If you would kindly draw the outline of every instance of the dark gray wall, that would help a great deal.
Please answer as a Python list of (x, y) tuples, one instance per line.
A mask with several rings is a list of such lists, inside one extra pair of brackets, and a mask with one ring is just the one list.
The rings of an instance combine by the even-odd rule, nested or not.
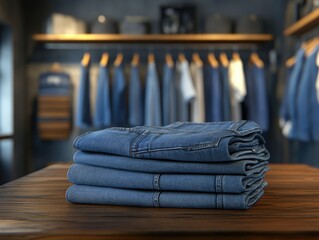
[(13, 140), (7, 140), (3, 142), (4, 148), (8, 148), (13, 144), (13, 158), (6, 164), (7, 168), (4, 169), (6, 178), (1, 180), (4, 182), (16, 178), (25, 174), (27, 161), (25, 148), (25, 144), (27, 140), (25, 131), (27, 127), (26, 122), (27, 117), (26, 108), (27, 104), (26, 99), (26, 90), (27, 84), (24, 78), (25, 76), (25, 37), (23, 23), (23, 13), (21, 3), (19, 0), (0, 0), (0, 21), (6, 30), (3, 32), (4, 36), (3, 37), (4, 43), (7, 47), (2, 54), (6, 54), (6, 56), (0, 59), (6, 63), (0, 63), (7, 66), (2, 68), (7, 70), (6, 74), (1, 77), (11, 78), (11, 90), (9, 86), (6, 90), (11, 91), (12, 100), (11, 101), (9, 92), (7, 100), (10, 101), (13, 107), (11, 112), (7, 111), (7, 116), (1, 116), (1, 118), (11, 118), (14, 136)]

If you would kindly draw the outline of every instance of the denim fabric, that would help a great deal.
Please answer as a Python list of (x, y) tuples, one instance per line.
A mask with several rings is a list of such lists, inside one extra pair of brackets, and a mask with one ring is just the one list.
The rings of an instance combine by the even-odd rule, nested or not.
[(143, 125), (144, 123), (144, 96), (143, 89), (139, 73), (139, 69), (135, 66), (131, 66), (130, 74), (129, 93), (129, 122), (130, 126), (136, 126)]
[(206, 121), (211, 122), (218, 121), (222, 121), (222, 88), (221, 81), (218, 68), (214, 68), (210, 66), (206, 66), (205, 76), (205, 93), (206, 115)]
[(150, 190), (173, 191), (209, 192), (228, 193), (240, 193), (253, 190), (262, 185), (264, 174), (269, 169), (265, 168), (260, 172), (250, 176), (230, 175), (210, 175), (188, 174), (165, 174), (154, 173), (154, 174), (138, 172), (127, 171), (77, 164), (73, 164), (70, 168), (67, 175), (70, 182), (81, 185), (100, 186), (116, 188)]
[(223, 121), (230, 121), (231, 119), (231, 111), (230, 94), (230, 90), (228, 72), (228, 68), (223, 66), (221, 66), (220, 69), (220, 74), (222, 89), (222, 115)]
[(148, 64), (145, 94), (145, 125), (150, 126), (160, 126), (162, 122), (161, 109), (161, 102), (160, 89), (158, 77), (156, 68), (155, 63), (151, 63), (149, 64)]
[(76, 126), (80, 128), (87, 128), (91, 126), (92, 124), (91, 110), (90, 99), (90, 81), (89, 70), (90, 66), (82, 66), (81, 64), (81, 74), (78, 93), (77, 109), (76, 114)]
[(115, 65), (114, 70), (112, 85), (112, 115), (113, 119), (112, 121), (115, 126), (123, 126), (127, 124), (127, 111), (126, 90), (126, 81), (124, 76), (123, 67), (121, 66), (116, 66)]
[(173, 72), (173, 67), (166, 64), (164, 64), (163, 71), (163, 81), (162, 94), (163, 114), (163, 124), (166, 125), (170, 124), (176, 121), (177, 119), (177, 101), (176, 103), (177, 92), (175, 80)]
[(245, 101), (247, 108), (247, 116), (249, 120), (252, 120), (259, 124), (263, 131), (268, 131), (269, 127), (269, 112), (268, 107), (266, 87), (265, 80), (265, 74), (264, 69), (252, 64), (249, 64), (246, 69), (246, 78), (245, 76), (246, 81), (247, 93)]
[(303, 48), (300, 48), (297, 53), (296, 56), (295, 64), (291, 73), (291, 76), (289, 81), (289, 85), (287, 91), (287, 117), (289, 120), (286, 124), (284, 128), (286, 128), (287, 129), (288, 137), (291, 138), (295, 139), (297, 136), (296, 127), (295, 130), (291, 129), (292, 124), (296, 122), (297, 118), (297, 108), (296, 104), (297, 104), (296, 100), (302, 73), (302, 70), (304, 66), (305, 56), (305, 52)]
[(45, 88), (47, 89), (39, 89), (38, 94), (40, 96), (70, 96), (71, 92), (71, 89), (67, 88), (59, 88), (51, 89)]
[(297, 96), (297, 108), (295, 121), (292, 122), (292, 133), (291, 137), (295, 137), (299, 140), (306, 141), (319, 140), (319, 129), (318, 125), (319, 121), (319, 106), (317, 101), (315, 84), (317, 77), (318, 72), (318, 68), (316, 64), (317, 55), (319, 48), (318, 46), (307, 58), (305, 62), (304, 67), (303, 73), (300, 81), (299, 88)]
[(74, 147), (80, 150), (106, 153), (137, 158), (162, 159), (178, 161), (209, 162), (217, 162), (250, 159), (269, 160), (269, 154), (264, 145), (264, 141), (261, 135), (261, 129), (257, 124), (251, 121), (239, 121), (237, 122), (192, 123), (179, 122), (163, 127), (150, 127), (144, 126), (132, 128), (112, 128), (94, 132), (89, 132), (77, 138), (74, 142)]
[(49, 89), (52, 90), (57, 89), (55, 90), (64, 89), (68, 89), (72, 87), (72, 85), (69, 74), (61, 72), (44, 72), (46, 73), (42, 73), (39, 78), (39, 90)]
[(196, 97), (194, 99), (191, 104), (192, 104), (191, 121), (194, 122), (205, 122), (205, 103), (204, 84), (203, 67), (193, 62), (192, 61), (190, 68), (190, 70), (192, 78), (196, 93)]
[(280, 108), (279, 116), (280, 118), (280, 123), (281, 127), (283, 127), (285, 123), (289, 120), (288, 111), (288, 90), (290, 83), (291, 71), (292, 73), (293, 66), (286, 69), (286, 76), (285, 83), (284, 92), (281, 105)]
[(109, 73), (108, 68), (105, 66), (100, 66), (99, 73), (98, 81), (96, 91), (95, 113), (94, 116), (94, 126), (98, 128), (106, 127), (110, 125), (111, 125), (111, 107), (110, 90)]
[(261, 186), (255, 190), (238, 194), (227, 194), (205, 193), (183, 192), (148, 191), (123, 189), (103, 187), (80, 185), (73, 185), (66, 191), (66, 199), (70, 202), (76, 203), (95, 204), (120, 205), (128, 206), (149, 207), (188, 208), (209, 208), (232, 209), (247, 209), (254, 205), (264, 193), (264, 187), (268, 184), (264, 181)]
[(190, 112), (193, 112), (193, 105), (191, 105), (192, 102), (196, 96), (194, 85), (192, 81), (191, 75), (190, 73), (189, 64), (187, 61), (183, 61), (178, 63), (176, 68), (177, 70), (177, 74), (178, 82), (177, 80), (178, 90), (178, 97), (179, 95), (178, 104), (178, 119), (181, 121), (190, 121)]
[(198, 163), (186, 162), (170, 161), (147, 159), (139, 159), (121, 156), (112, 155), (95, 153), (96, 152), (87, 152), (79, 151), (74, 154), (73, 159), (74, 163), (84, 164), (93, 166), (110, 168), (115, 169), (151, 173), (181, 173), (204, 174), (211, 174), (244, 175), (248, 176), (259, 172), (263, 170), (268, 162), (266, 161), (250, 160), (245, 160), (229, 162), (211, 163)]

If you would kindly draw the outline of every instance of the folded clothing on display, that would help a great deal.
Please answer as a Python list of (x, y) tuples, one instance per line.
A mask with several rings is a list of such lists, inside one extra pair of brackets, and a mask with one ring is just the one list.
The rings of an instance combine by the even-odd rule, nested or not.
[(75, 140), (74, 145), (79, 151), (74, 154), (74, 163), (68, 171), (68, 180), (75, 185), (69, 188), (66, 194), (67, 201), (75, 203), (102, 204), (153, 207), (208, 208), (247, 209), (254, 205), (263, 194), (264, 188), (268, 184), (264, 180), (264, 175), (269, 169), (268, 165), (269, 153), (265, 146), (265, 142), (261, 135), (261, 129), (256, 123), (249, 121), (232, 122), (197, 123), (179, 122), (163, 127), (149, 127), (143, 126), (131, 128), (111, 128), (95, 132), (86, 133)]

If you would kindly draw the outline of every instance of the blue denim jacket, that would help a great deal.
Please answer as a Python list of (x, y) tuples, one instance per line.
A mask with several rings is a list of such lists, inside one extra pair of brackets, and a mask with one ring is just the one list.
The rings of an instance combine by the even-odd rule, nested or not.
[(126, 81), (124, 76), (123, 67), (121, 66), (116, 66), (114, 69), (112, 85), (112, 110), (113, 124), (117, 126), (123, 126), (127, 124), (127, 110), (126, 87)]
[(245, 101), (247, 107), (248, 119), (254, 121), (260, 125), (263, 131), (268, 131), (269, 127), (269, 114), (267, 96), (267, 92), (265, 80), (265, 75), (264, 68), (251, 64), (246, 67), (246, 78), (245, 76), (246, 81), (247, 93)]
[(104, 66), (100, 66), (99, 72), (98, 83), (97, 81), (96, 96), (95, 108), (94, 119), (94, 126), (98, 128), (103, 128), (111, 125), (111, 104), (109, 75), (108, 67)]
[(281, 127), (289, 120), (288, 111), (288, 90), (290, 83), (291, 71), (292, 73), (293, 66), (286, 69), (286, 74), (284, 87), (284, 91), (282, 100), (280, 108), (279, 116), (280, 116)]
[(254, 190), (262, 184), (264, 176), (268, 168), (266, 167), (256, 174), (248, 176), (234, 175), (226, 175), (218, 174), (216, 175), (198, 174), (150, 173), (128, 171), (78, 164), (73, 164), (70, 168), (67, 175), (70, 182), (74, 184), (119, 188), (130, 189), (152, 190), (171, 191), (207, 192), (232, 193), (240, 193)]
[(86, 128), (91, 127), (92, 123), (91, 111), (90, 98), (90, 81), (89, 70), (90, 66), (89, 65), (85, 67), (81, 65), (81, 74), (78, 93), (77, 109), (76, 114), (76, 121), (75, 123), (77, 127), (82, 128)]
[(145, 125), (150, 126), (159, 126), (162, 124), (161, 107), (161, 102), (160, 89), (158, 77), (156, 68), (155, 63), (150, 63), (149, 65), (148, 63), (147, 75), (145, 91)]
[(136, 126), (143, 125), (144, 123), (144, 94), (142, 85), (139, 73), (139, 69), (135, 66), (131, 66), (130, 78), (129, 89), (129, 122), (130, 126)]
[(80, 150), (106, 153), (137, 158), (164, 159), (179, 161), (214, 162), (230, 161), (248, 159), (252, 159), (269, 160), (269, 154), (264, 146), (264, 141), (261, 135), (261, 129), (257, 124), (251, 121), (240, 121), (236, 122), (191, 123), (179, 122), (163, 127), (148, 127), (144, 126), (132, 128), (111, 128), (99, 131), (87, 133), (77, 138), (74, 142), (74, 147)]
[(319, 140), (319, 129), (318, 125), (319, 121), (319, 106), (316, 95), (316, 91), (315, 84), (317, 77), (318, 72), (318, 68), (316, 63), (317, 55), (319, 49), (319, 45), (307, 58), (304, 67), (303, 73), (300, 82), (297, 98), (297, 116), (294, 121), (292, 127), (292, 132), (295, 133), (292, 137), (295, 137), (299, 140), (306, 141)]
[(158, 191), (153, 191), (125, 189), (80, 185), (73, 185), (66, 191), (66, 199), (71, 202), (75, 203), (96, 204), (118, 205), (144, 207), (158, 207), (185, 208), (208, 208), (231, 209), (248, 209), (254, 205), (264, 193), (264, 187), (268, 185), (265, 181), (259, 187), (252, 191), (245, 192), (240, 194), (220, 193), (200, 193), (188, 192)]

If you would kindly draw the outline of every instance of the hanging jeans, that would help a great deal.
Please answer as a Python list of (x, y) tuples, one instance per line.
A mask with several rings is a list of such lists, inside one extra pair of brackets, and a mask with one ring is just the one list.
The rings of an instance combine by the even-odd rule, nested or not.
[(116, 126), (123, 126), (127, 124), (127, 113), (126, 92), (126, 81), (124, 76), (123, 67), (121, 66), (115, 66), (114, 69), (112, 85), (112, 110), (113, 124)]
[(218, 121), (222, 121), (222, 88), (221, 81), (218, 68), (214, 68), (210, 66), (206, 66), (205, 77), (205, 90), (206, 102), (205, 100), (206, 108), (206, 121), (211, 122)]
[(78, 97), (77, 105), (76, 118), (76, 126), (80, 128), (87, 128), (91, 126), (92, 124), (91, 112), (90, 97), (90, 81), (89, 70), (89, 66), (85, 66), (87, 67), (81, 65), (81, 75), (79, 84)]
[(220, 69), (220, 74), (222, 89), (222, 115), (223, 121), (229, 121), (233, 118), (231, 118), (231, 113), (230, 94), (230, 90), (228, 72), (228, 68), (223, 66), (221, 66)]
[(139, 126), (144, 124), (144, 100), (143, 102), (144, 97), (142, 85), (139, 73), (139, 69), (135, 66), (131, 66), (130, 78), (129, 89), (129, 122), (130, 126)]
[(297, 114), (296, 112), (297, 117), (293, 123), (293, 132), (297, 134), (295, 136), (298, 140), (305, 141), (319, 140), (319, 105), (317, 101), (315, 84), (317, 77), (318, 71), (317, 60), (317, 56), (319, 48), (318, 46), (307, 58), (305, 62), (304, 67), (303, 73), (300, 81), (297, 98)]
[(94, 115), (94, 126), (98, 128), (103, 128), (108, 126), (111, 125), (111, 109), (110, 94), (110, 90), (109, 73), (108, 68), (105, 66), (100, 66), (98, 79), (96, 91), (95, 114)]
[(136, 158), (163, 159), (178, 161), (215, 162), (231, 161), (249, 159), (268, 160), (269, 154), (264, 145), (264, 141), (261, 135), (261, 129), (256, 123), (249, 121), (239, 121), (237, 122), (195, 123), (178, 122), (164, 127), (149, 127), (145, 126), (130, 128), (110, 128), (99, 131), (87, 133), (77, 138), (74, 142), (74, 147), (80, 150), (119, 155)]
[(203, 67), (195, 63), (191, 63), (190, 70), (192, 77), (194, 87), (196, 92), (196, 96), (192, 102), (192, 109), (191, 118), (192, 122), (205, 122), (205, 97), (204, 90)]
[(160, 89), (158, 77), (156, 69), (155, 63), (150, 63), (148, 64), (147, 75), (146, 83), (145, 96), (145, 125), (150, 126), (160, 126), (162, 121), (161, 110), (161, 102)]
[(289, 119), (285, 125), (283, 130), (284, 134), (285, 135), (286, 135), (290, 138), (295, 139), (297, 138), (297, 134), (296, 127), (293, 127), (294, 124), (296, 124), (297, 118), (297, 110), (296, 101), (300, 82), (305, 59), (305, 52), (303, 48), (300, 48), (297, 53), (296, 55), (296, 59), (295, 64), (291, 73), (291, 76), (289, 80), (289, 85), (287, 91), (287, 111), (287, 118)]
[(268, 131), (269, 127), (269, 114), (267, 98), (267, 93), (265, 81), (265, 75), (264, 68), (251, 64), (246, 68), (246, 78), (245, 76), (246, 81), (247, 93), (245, 101), (247, 108), (247, 112), (248, 120), (252, 120), (259, 124), (263, 131)]
[(167, 125), (172, 123), (176, 121), (177, 119), (177, 106), (176, 99), (177, 95), (175, 79), (173, 75), (173, 66), (170, 66), (166, 64), (164, 64), (163, 71), (163, 81), (162, 94), (163, 114), (163, 125)]

